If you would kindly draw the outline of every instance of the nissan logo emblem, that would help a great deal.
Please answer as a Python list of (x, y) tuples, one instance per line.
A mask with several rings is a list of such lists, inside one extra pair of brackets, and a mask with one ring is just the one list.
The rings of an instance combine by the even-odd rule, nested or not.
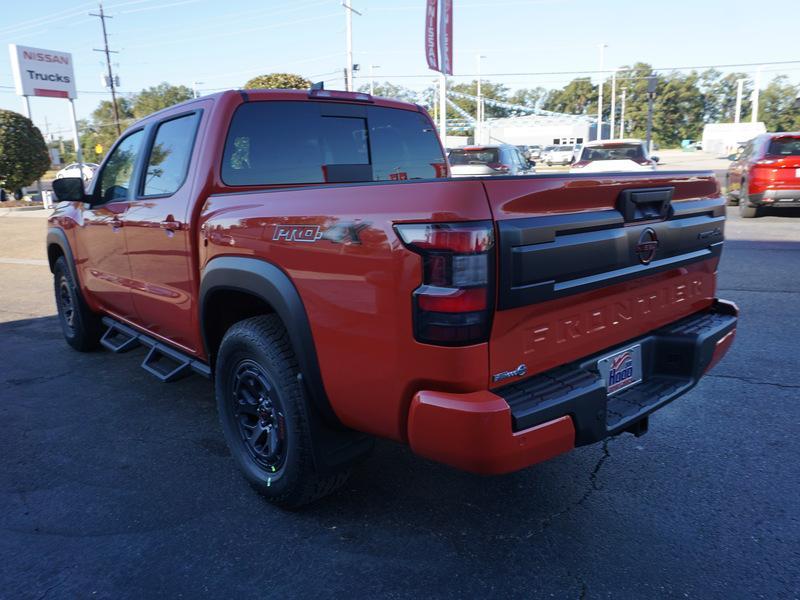
[(635, 247), (635, 251), (641, 263), (646, 265), (650, 263), (655, 257), (659, 242), (655, 231), (651, 228), (647, 227), (642, 232)]

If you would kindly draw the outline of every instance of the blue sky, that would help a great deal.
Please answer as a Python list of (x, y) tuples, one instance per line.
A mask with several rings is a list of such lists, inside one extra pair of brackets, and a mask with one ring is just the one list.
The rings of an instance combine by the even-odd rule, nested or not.
[[(576, 75), (543, 73), (596, 70), (599, 66), (599, 43), (608, 43), (604, 59), (607, 68), (642, 60), (661, 68), (800, 60), (796, 44), (799, 7), (765, 8), (751, 1), (727, 0), (614, 1), (566, 0), (454, 0), (455, 77), (473, 79), (477, 54), (486, 55), (480, 66), (486, 77), (512, 87), (559, 87)], [(339, 0), (228, 0), (108, 0), (110, 44), (120, 53), (113, 58), (123, 92), (134, 92), (163, 81), (197, 87), (206, 91), (239, 86), (254, 75), (275, 71), (297, 72), (314, 80), (327, 80), (327, 87), (341, 88), (344, 60), (344, 11)], [(79, 92), (77, 116), (86, 117), (106, 94), (102, 89), (103, 55), (92, 50), (102, 44), (99, 20), (87, 15), (97, 10), (97, 3), (41, 0), (35, 3), (6, 3), (0, 28), (0, 41), (72, 52)], [(425, 0), (352, 0), (353, 7), (363, 13), (353, 19), (355, 62), (362, 64), (361, 80), (365, 83), (370, 65), (377, 65), (375, 80), (386, 80), (423, 90), (434, 78), (424, 62), (423, 33)], [(34, 122), (43, 128), (46, 117), (52, 130), (68, 136), (69, 110), (66, 101), (51, 99), (31, 99)], [(7, 49), (0, 52), (0, 108), (20, 110), (23, 100), (15, 95)], [(764, 67), (764, 80), (783, 73), (798, 81), (799, 63)], [(754, 66), (735, 69), (755, 72)]]

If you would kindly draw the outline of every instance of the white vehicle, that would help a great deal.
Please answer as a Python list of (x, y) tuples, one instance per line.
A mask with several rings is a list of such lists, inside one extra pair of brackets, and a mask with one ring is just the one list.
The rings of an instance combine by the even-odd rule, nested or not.
[(91, 180), (94, 174), (99, 167), (99, 165), (94, 163), (71, 163), (57, 172), (56, 174), (56, 178), (76, 177), (80, 177), (85, 181)]
[(544, 162), (549, 166), (554, 164), (567, 165), (572, 162), (573, 152), (573, 145), (559, 145), (550, 150), (543, 158)]
[(458, 149), (452, 149), (448, 154), (452, 177), (514, 175), (526, 175), (535, 173), (535, 166), (526, 159), (518, 147), (505, 144), (500, 145), (480, 146), (469, 146)]
[(580, 155), (570, 168), (570, 173), (605, 172), (654, 171), (659, 157), (648, 155), (645, 144), (642, 140), (634, 139), (622, 139), (620, 140), (608, 140), (588, 142), (583, 148)]

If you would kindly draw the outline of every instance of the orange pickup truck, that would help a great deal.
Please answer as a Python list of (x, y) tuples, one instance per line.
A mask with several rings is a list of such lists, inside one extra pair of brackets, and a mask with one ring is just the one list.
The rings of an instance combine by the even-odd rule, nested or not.
[(236, 462), (250, 482), (273, 502), (290, 508), (310, 502), (342, 485), (352, 464), (370, 450), (374, 436), (405, 442), (419, 455), (479, 474), (507, 473), (622, 432), (645, 433), (651, 413), (691, 389), (729, 348), (736, 330), (737, 308), (716, 297), (716, 272), (723, 245), (725, 201), (711, 172), (670, 172), (579, 174), (453, 178), (432, 121), (422, 107), (361, 94), (312, 89), (229, 91), (183, 103), (150, 116), (130, 127), (113, 146), (86, 192), (80, 179), (59, 179), (53, 184), (59, 203), (49, 222), (47, 245), (61, 325), (68, 343), (78, 350), (143, 351), (142, 367), (165, 382), (196, 373), (213, 379), (222, 430)]

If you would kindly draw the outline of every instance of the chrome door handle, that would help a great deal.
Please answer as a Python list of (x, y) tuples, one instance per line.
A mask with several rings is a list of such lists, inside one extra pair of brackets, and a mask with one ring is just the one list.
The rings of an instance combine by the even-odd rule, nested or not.
[(173, 232), (181, 229), (181, 223), (177, 221), (173, 220), (165, 220), (160, 223), (161, 228)]

